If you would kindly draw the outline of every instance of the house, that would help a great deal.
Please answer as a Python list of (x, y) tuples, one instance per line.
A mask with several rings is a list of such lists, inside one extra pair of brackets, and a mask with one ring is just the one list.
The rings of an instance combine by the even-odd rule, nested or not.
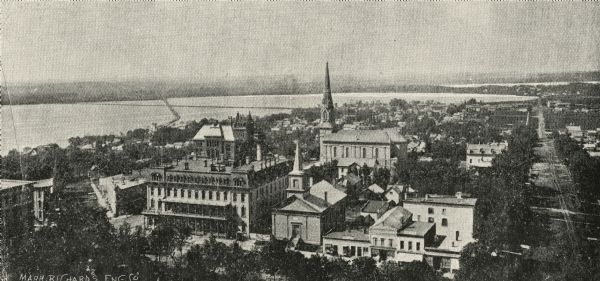
[(572, 126), (566, 126), (566, 131), (570, 134), (571, 138), (576, 139), (574, 140), (582, 141), (583, 137), (583, 132), (581, 126), (576, 126), (570, 125)]
[(360, 214), (361, 216), (365, 217), (370, 216), (373, 220), (377, 220), (379, 218), (387, 211), (389, 207), (389, 203), (386, 201), (380, 201), (368, 200), (361, 209)]
[(272, 235), (279, 240), (290, 240), (295, 248), (300, 240), (309, 244), (320, 245), (322, 236), (327, 232), (338, 230), (343, 228), (345, 220), (345, 214), (346, 194), (338, 189), (328, 182), (323, 180), (311, 186), (307, 183), (303, 168), (302, 158), (299, 145), (296, 141), (296, 150), (293, 169), (288, 175), (289, 181), (289, 185), (286, 191), (286, 199), (277, 205), (271, 213), (272, 219)]
[(413, 189), (408, 186), (400, 185), (390, 185), (383, 195), (386, 200), (391, 203), (392, 201), (396, 205), (398, 204), (406, 198), (411, 197), (412, 197), (418, 193)]
[(466, 153), (466, 163), (468, 168), (476, 167), (483, 168), (491, 167), (493, 159), (499, 154), (503, 153), (507, 149), (508, 145), (507, 143), (491, 143), (487, 144), (467, 144)]
[(347, 231), (331, 232), (323, 237), (323, 254), (327, 256), (339, 256), (349, 258), (351, 259), (361, 257), (370, 257), (370, 243), (368, 231), (360, 230), (345, 230)]
[(386, 191), (378, 185), (377, 184), (373, 184), (367, 188), (370, 191), (376, 194), (382, 194)]
[(390, 260), (402, 262), (423, 261), (426, 247), (434, 246), (435, 232), (435, 223), (412, 221), (413, 214), (402, 207), (395, 207), (387, 212), (372, 225), (369, 229), (369, 237), (371, 242), (372, 254), (380, 260)]
[(427, 247), (426, 260), (434, 269), (439, 270), (443, 272), (452, 274), (458, 270), (460, 254), (463, 250), (464, 246), (473, 241), (474, 213), (477, 198), (464, 198), (460, 192), (453, 196), (427, 195), (423, 198), (409, 198), (403, 201), (403, 207), (412, 213), (415, 221), (421, 222), (434, 223), (436, 227), (437, 242), (435, 247)]

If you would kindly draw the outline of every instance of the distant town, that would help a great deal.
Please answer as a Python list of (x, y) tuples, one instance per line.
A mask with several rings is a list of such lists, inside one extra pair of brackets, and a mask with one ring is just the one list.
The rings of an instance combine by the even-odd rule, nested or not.
[(120, 134), (71, 137), (66, 148), (53, 144), (14, 150), (2, 156), (0, 196), (1, 232), (0, 257), (9, 280), (45, 280), (60, 273), (77, 278), (132, 276), (144, 280), (591, 280), (600, 276), (600, 83), (534, 84), (477, 87), (477, 92), (534, 96), (528, 101), (486, 103), (473, 99), (456, 104), (427, 101), (356, 102), (339, 104), (332, 98), (332, 84), (337, 83), (325, 63), (320, 103), (311, 108), (296, 108), (287, 113), (258, 116), (246, 110), (223, 120), (208, 118), (185, 122), (179, 120), (176, 108), (170, 108), (176, 118), (165, 124), (152, 124)]

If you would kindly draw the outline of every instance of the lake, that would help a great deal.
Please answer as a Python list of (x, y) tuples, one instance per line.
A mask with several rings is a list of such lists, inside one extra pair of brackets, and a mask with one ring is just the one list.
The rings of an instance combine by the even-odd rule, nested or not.
[[(81, 103), (77, 104), (49, 104), (2, 106), (2, 156), (12, 149), (21, 150), (26, 147), (35, 147), (43, 144), (56, 143), (62, 146), (66, 145), (68, 138), (76, 136), (110, 134), (119, 134), (135, 128), (149, 128), (154, 123), (160, 124), (170, 121), (173, 117), (167, 107), (104, 105), (97, 103)], [(317, 106), (320, 102), (322, 94), (312, 94), (310, 95), (286, 95), (211, 97), (177, 98), (169, 99), (170, 104), (175, 105), (230, 106), (253, 107), (265, 106), (274, 107), (308, 108)], [(392, 98), (399, 98), (408, 101), (420, 101), (433, 100), (445, 103), (460, 103), (472, 98), (484, 102), (519, 101), (536, 99), (532, 97), (504, 95), (468, 94), (443, 93), (341, 93), (332, 95), (336, 104), (351, 103), (358, 101), (368, 102), (375, 101), (389, 102)], [(236, 112), (247, 114), (248, 109), (216, 108), (193, 108), (175, 108), (181, 116), (181, 121), (198, 120), (205, 118), (225, 119), (230, 116), (235, 116)], [(255, 116), (261, 116), (277, 113), (289, 112), (291, 110), (279, 109), (251, 109), (251, 113)], [(111, 104), (160, 105), (165, 104), (159, 100), (135, 101), (111, 102)]]

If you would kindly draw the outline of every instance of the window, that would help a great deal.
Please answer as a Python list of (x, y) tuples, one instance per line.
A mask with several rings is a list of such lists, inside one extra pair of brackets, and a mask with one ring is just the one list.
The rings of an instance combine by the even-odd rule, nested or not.
[(444, 207), (442, 210), (442, 215), (445, 215), (446, 214), (446, 210)]
[(337, 147), (334, 147), (333, 150), (333, 157), (337, 157)]
[(367, 247), (363, 247), (363, 252), (365, 256), (367, 256), (369, 252), (369, 248)]
[(188, 198), (192, 198), (191, 191), (192, 190), (188, 190)]
[(241, 194), (241, 202), (245, 202), (245, 194)]
[(366, 158), (367, 157), (366, 154), (367, 156), (366, 149), (366, 148), (363, 148), (362, 151), (362, 158)]
[(178, 190), (176, 189), (174, 189), (174, 197), (178, 197)]
[(377, 238), (373, 238), (373, 245), (376, 246), (377, 244)]
[(360, 257), (362, 256), (362, 247), (358, 247), (357, 250), (357, 256)]
[(419, 215), (417, 215), (417, 221), (421, 221), (421, 216)]
[(298, 179), (294, 179), (293, 182), (293, 186), (294, 188), (298, 188), (298, 181), (299, 183)]
[(154, 188), (150, 188), (150, 195), (153, 196), (154, 194)]
[(213, 191), (209, 191), (208, 193), (209, 197), (209, 200), (212, 200), (213, 198)]
[(236, 193), (232, 193), (232, 197), (234, 202), (238, 201), (237, 200), (237, 194)]
[(158, 195), (161, 196), (162, 194), (162, 189), (160, 188), (158, 188)]
[(461, 241), (459, 240), (460, 236), (459, 237), (460, 233), (459, 231), (458, 231), (456, 231), (456, 241)]
[(384, 243), (385, 239), (384, 238), (380, 238), (380, 242), (381, 246), (384, 246)]
[(433, 217), (429, 217), (428, 220), (428, 222), (433, 223), (434, 223), (434, 218)]
[(404, 249), (404, 241), (400, 241), (400, 249)]
[(346, 148), (346, 154), (345, 152), (346, 156), (345, 154), (346, 158), (348, 158), (350, 157), (350, 152), (349, 148)]
[(228, 192), (226, 191), (223, 192), (224, 200), (226, 201), (227, 200)]
[(434, 214), (434, 209), (432, 208), (428, 208), (428, 214)]
[(241, 217), (245, 217), (246, 215), (246, 210), (244, 206), (242, 206), (241, 209)]
[(389, 245), (387, 246), (392, 247), (393, 247), (393, 240), (392, 239), (388, 239), (388, 243)]
[(375, 148), (375, 158), (379, 158), (379, 152), (378, 148)]
[(409, 241), (408, 244), (408, 250), (412, 250), (412, 241)]
[(194, 191), (195, 199), (198, 199), (199, 197), (199, 191)]
[(222, 193), (217, 191), (216, 194), (216, 200), (220, 200), (220, 194)]
[(205, 192), (203, 189), (201, 193), (202, 194), (201, 198), (202, 196), (202, 200), (204, 200), (206, 196), (205, 197)]
[(445, 217), (444, 219), (443, 217), (441, 225), (445, 227), (448, 226), (448, 221)]
[(416, 251), (420, 251), (420, 242), (417, 242), (416, 245)]

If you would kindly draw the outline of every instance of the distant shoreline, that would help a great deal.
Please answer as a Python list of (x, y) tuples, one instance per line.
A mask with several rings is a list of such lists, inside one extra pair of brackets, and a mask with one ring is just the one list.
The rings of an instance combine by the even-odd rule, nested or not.
[[(159, 87), (121, 84), (117, 83), (95, 83), (93, 84), (55, 84), (41, 85), (15, 86), (2, 100), (2, 105), (12, 105), (73, 104), (92, 103), (160, 100), (162, 96), (169, 99), (178, 98), (227, 97), (284, 95), (288, 96), (317, 94), (321, 93), (320, 84), (286, 85), (288, 84), (262, 85), (266, 89), (260, 89), (252, 87), (245, 88), (241, 86), (174, 85)], [(572, 82), (542, 82), (470, 84), (420, 85), (374, 85), (367, 83), (359, 83), (358, 85), (342, 86), (333, 89), (336, 94), (357, 93), (437, 93), (530, 96), (537, 95), (522, 89), (543, 87), (547, 90), (567, 91), (576, 84), (579, 89), (583, 83), (593, 93), (597, 93), (600, 88), (600, 81), (574, 81)]]

